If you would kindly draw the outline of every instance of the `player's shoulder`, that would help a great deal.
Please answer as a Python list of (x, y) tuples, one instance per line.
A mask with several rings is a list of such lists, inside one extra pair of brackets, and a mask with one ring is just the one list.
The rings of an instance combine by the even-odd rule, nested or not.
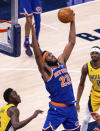
[(88, 67), (88, 62), (86, 63), (82, 66), (83, 69), (84, 67), (84, 69)]
[(65, 63), (63, 58), (62, 55), (62, 53), (58, 58), (58, 62), (62, 64), (62, 65), (66, 65), (66, 63)]
[(82, 72), (84, 73), (88, 73), (88, 63), (85, 63), (82, 67)]
[(63, 62), (59, 61), (58, 62), (58, 67), (61, 68), (66, 68), (66, 66)]
[(7, 113), (11, 118), (12, 115), (16, 113), (17, 114), (19, 114), (19, 109), (15, 106), (10, 107), (7, 111)]

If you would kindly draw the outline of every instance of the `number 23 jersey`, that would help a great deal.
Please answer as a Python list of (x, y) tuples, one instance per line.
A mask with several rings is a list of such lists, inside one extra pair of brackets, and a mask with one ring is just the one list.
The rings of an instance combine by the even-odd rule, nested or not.
[(57, 102), (59, 103), (70, 104), (74, 104), (75, 102), (75, 100), (73, 90), (71, 79), (69, 74), (68, 74), (66, 66), (62, 65), (64, 64), (58, 63), (58, 67), (57, 68), (53, 68), (52, 71), (51, 77), (50, 80), (46, 81), (43, 79), (45, 83), (46, 88), (47, 90), (50, 94), (49, 99), (50, 97), (51, 101)]

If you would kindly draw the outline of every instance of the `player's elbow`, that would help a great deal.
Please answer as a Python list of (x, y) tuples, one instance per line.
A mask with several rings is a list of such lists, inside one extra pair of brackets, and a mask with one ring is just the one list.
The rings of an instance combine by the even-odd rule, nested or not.
[(14, 123), (13, 126), (14, 130), (17, 130), (21, 128), (19, 124), (18, 123)]
[(13, 126), (14, 130), (16, 130), (21, 129), (17, 126)]

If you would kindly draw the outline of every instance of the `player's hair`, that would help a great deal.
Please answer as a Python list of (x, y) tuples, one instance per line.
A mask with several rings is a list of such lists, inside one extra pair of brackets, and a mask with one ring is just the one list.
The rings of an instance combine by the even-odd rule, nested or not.
[(100, 47), (98, 46), (94, 46), (91, 48), (96, 48), (100, 49)]
[(42, 57), (46, 51), (47, 52), (46, 50), (42, 52)]
[(5, 101), (8, 102), (9, 102), (9, 97), (11, 93), (13, 90), (14, 89), (9, 88), (7, 89), (6, 89), (3, 95)]
[(43, 61), (47, 61), (45, 60), (46, 58), (47, 51), (46, 50), (42, 52), (42, 55)]

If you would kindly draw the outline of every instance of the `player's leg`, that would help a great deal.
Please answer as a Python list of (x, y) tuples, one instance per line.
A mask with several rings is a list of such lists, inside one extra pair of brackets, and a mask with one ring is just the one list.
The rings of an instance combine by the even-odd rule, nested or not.
[[(93, 95), (90, 95), (88, 103), (86, 107), (86, 114), (83, 120), (82, 125), (80, 131), (87, 131), (88, 127), (88, 122), (90, 121), (91, 117), (90, 111), (91, 112), (93, 112), (98, 111), (98, 110), (100, 106), (99, 107), (99, 102), (98, 98), (94, 98), (96, 97), (92, 94)], [(98, 104), (97, 102), (98, 99)]]
[(54, 111), (50, 110), (49, 109), (47, 117), (44, 124), (42, 131), (55, 131), (58, 126), (60, 125), (58, 120), (56, 118), (55, 112), (54, 114), (50, 113)]
[(80, 130), (81, 131), (87, 131), (88, 127), (88, 122), (89, 122), (91, 118), (90, 109), (92, 113), (91, 99), (90, 97), (88, 103), (86, 106), (85, 116), (84, 116)]
[(49, 108), (45, 123), (44, 122), (43, 130), (41, 131), (55, 131), (60, 125), (61, 124), (62, 124), (65, 119), (65, 116), (64, 118), (62, 112), (64, 111), (60, 108), (64, 108), (62, 107), (53, 106), (52, 104), (49, 104)]
[(41, 21), (41, 15), (42, 9), (40, 0), (32, 0), (32, 8), (33, 12), (38, 13), (40, 14), (34, 14), (34, 19), (35, 23), (36, 35), (38, 41), (40, 29)]
[(55, 131), (52, 123), (53, 119), (52, 120), (53, 116), (52, 118), (50, 114), (48, 110), (48, 114), (43, 127), (42, 131)]
[[(100, 104), (100, 100), (92, 94), (93, 95), (90, 95), (87, 106), (86, 107), (86, 113), (82, 123), (80, 131), (87, 131), (88, 127), (88, 122), (90, 121), (91, 117), (91, 113), (89, 112), (93, 112), (98, 111), (99, 107), (100, 107), (99, 102)], [(97, 101), (98, 101), (98, 102), (97, 103)]]
[[(32, 52), (30, 48), (29, 40), (30, 28), (31, 30), (29, 23), (28, 24), (27, 20), (26, 18), (25, 29), (25, 37), (24, 46), (26, 49), (26, 51), (25, 51), (28, 56), (32, 56)], [(24, 9), (26, 9), (26, 10), (30, 15), (32, 13), (31, 4), (31, 0), (20, 0), (20, 13), (24, 13)]]
[[(26, 51), (25, 51), (28, 56), (32, 56), (33, 54), (30, 47), (29, 36), (31, 28), (29, 23), (28, 22), (26, 18), (25, 29), (25, 39), (24, 46), (26, 49)], [(31, 18), (31, 22), (32, 20), (32, 16), (30, 16)]]
[(35, 25), (36, 31), (36, 35), (38, 41), (40, 29), (41, 18), (40, 14), (34, 14)]
[(79, 131), (79, 123), (78, 119), (75, 105), (70, 105), (72, 106), (66, 107), (65, 111), (66, 109), (66, 118), (64, 122), (62, 123), (64, 128), (66, 129), (63, 131)]
[[(26, 48), (29, 42), (29, 38), (30, 30), (31, 29), (30, 25), (27, 21), (27, 20), (26, 18), (25, 29), (25, 42), (27, 43), (24, 43), (24, 45)], [(32, 21), (32, 16), (31, 19)]]

